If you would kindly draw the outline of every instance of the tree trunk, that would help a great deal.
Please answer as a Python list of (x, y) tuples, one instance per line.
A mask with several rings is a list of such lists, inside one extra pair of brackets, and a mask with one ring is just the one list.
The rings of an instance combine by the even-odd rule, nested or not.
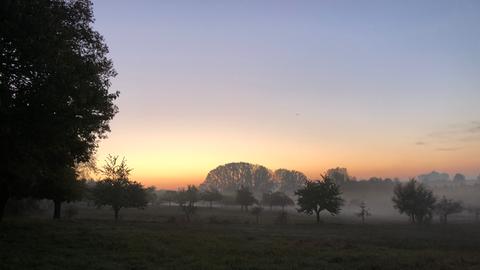
[(62, 201), (58, 200), (54, 200), (54, 210), (53, 219), (60, 219), (61, 217), (61, 205)]
[(444, 221), (443, 219), (445, 225), (446, 223), (447, 225), (447, 215), (444, 215)]
[(1, 222), (3, 218), (6, 205), (8, 200), (8, 196), (3, 196), (3, 194), (0, 198), (0, 222)]
[(115, 221), (118, 221), (119, 216), (119, 212), (120, 208), (116, 207), (114, 207), (114, 215)]
[(316, 213), (316, 221), (318, 225), (320, 222), (320, 214), (319, 216), (320, 212), (318, 211), (314, 212)]
[(256, 224), (259, 224), (259, 216), (257, 214), (256, 219)]
[(2, 221), (4, 214), (5, 208), (9, 198), (9, 194), (7, 185), (5, 183), (1, 183), (0, 186), (1, 189), (0, 194), (0, 221)]

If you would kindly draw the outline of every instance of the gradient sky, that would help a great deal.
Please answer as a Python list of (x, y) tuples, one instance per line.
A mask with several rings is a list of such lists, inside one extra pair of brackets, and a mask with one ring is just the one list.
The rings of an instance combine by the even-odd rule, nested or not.
[(100, 163), (108, 153), (125, 156), (133, 169), (133, 179), (162, 188), (171, 188), (203, 181), (209, 170), (228, 162), (243, 161), (261, 164), (273, 169), (286, 168), (300, 170), (314, 179), (330, 167), (347, 167), (352, 175), (362, 178), (373, 176), (405, 178), (434, 170), (451, 173), (461, 172), (471, 177), (480, 174), (480, 1), (355, 1), (176, 1), (138, 1), (98, 0), (94, 2), (95, 27), (105, 38), (118, 75), (113, 81), (112, 90), (119, 90), (121, 95), (117, 102), (120, 112), (111, 123), (112, 131), (107, 139), (102, 141), (97, 155)]

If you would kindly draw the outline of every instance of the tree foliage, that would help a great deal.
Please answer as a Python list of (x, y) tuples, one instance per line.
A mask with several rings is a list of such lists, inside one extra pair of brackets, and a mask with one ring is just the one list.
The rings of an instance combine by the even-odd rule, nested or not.
[(435, 212), (440, 218), (440, 222), (444, 223), (445, 224), (447, 223), (447, 219), (449, 215), (462, 212), (463, 210), (462, 202), (460, 201), (455, 201), (451, 199), (448, 199), (444, 196), (439, 200), (435, 206)]
[(293, 195), (296, 191), (304, 186), (308, 179), (304, 174), (298, 171), (292, 170), (283, 169), (279, 169), (274, 172), (274, 178), (278, 187), (278, 191), (291, 195)]
[(35, 190), (37, 196), (49, 197), (56, 190), (61, 190), (61, 184), (70, 185), (70, 178), (60, 179), (60, 171), (73, 169), (77, 163), (89, 161), (97, 146), (98, 139), (103, 138), (109, 130), (109, 122), (117, 112), (117, 108), (112, 102), (118, 97), (118, 93), (109, 93), (110, 80), (115, 74), (111, 60), (107, 57), (108, 49), (101, 35), (92, 28), (93, 18), (92, 3), (87, 0), (68, 1), (54, 0), (33, 0), (31, 1), (2, 1), (0, 5), (1, 30), (0, 37), (0, 142), (1, 146), (0, 203), (1, 210), (8, 197), (32, 196)]
[(341, 193), (338, 185), (334, 183), (332, 179), (327, 176), (322, 176), (323, 181), (307, 181), (305, 187), (297, 191), (295, 194), (298, 195), (298, 204), (300, 207), (297, 212), (303, 212), (309, 215), (316, 214), (316, 219), (318, 224), (320, 221), (320, 212), (325, 210), (329, 212), (331, 215), (335, 215), (339, 213), (344, 201), (341, 197)]
[(112, 156), (108, 155), (106, 162), (102, 170), (106, 178), (98, 182), (95, 186), (93, 191), (94, 201), (97, 206), (110, 205), (114, 211), (115, 219), (117, 220), (119, 216), (119, 212), (121, 208), (127, 208), (131, 207), (138, 208), (142, 208), (146, 206), (148, 202), (148, 198), (146, 190), (143, 185), (137, 182), (129, 180), (128, 176), (131, 170), (127, 165), (125, 159), (118, 163), (118, 156)]
[(187, 220), (187, 221), (191, 221), (191, 216), (195, 213), (196, 209), (195, 203), (199, 200), (199, 191), (197, 187), (193, 185), (188, 185), (188, 187), (187, 188), (179, 189), (177, 193), (176, 200), (181, 209), (184, 213)]
[(252, 192), (260, 194), (264, 192), (268, 192), (274, 188), (273, 176), (270, 170), (263, 166), (242, 162), (237, 163), (231, 163), (219, 166), (213, 170), (210, 171), (201, 186), (202, 190), (216, 189), (223, 193), (233, 193), (241, 187), (249, 187)]
[(287, 206), (289, 206), (294, 205), (294, 201), (287, 195), (283, 192), (277, 191), (278, 192), (270, 193), (264, 193), (262, 197), (262, 204), (271, 206), (270, 207), (274, 206), (279, 206), (283, 209)]
[(213, 202), (217, 202), (222, 200), (223, 199), (223, 195), (216, 189), (212, 189), (210, 190), (206, 190), (201, 193), (201, 199), (204, 201), (209, 202), (210, 208), (212, 208)]
[(335, 168), (334, 168), (327, 170), (326, 175), (328, 177), (335, 183), (340, 185), (346, 182), (350, 181), (350, 177), (346, 168), (342, 168), (339, 167)]
[(394, 203), (394, 208), (398, 209), (399, 213), (408, 215), (412, 223), (423, 223), (431, 220), (432, 215), (432, 211), (434, 210), (436, 199), (434, 196), (432, 191), (426, 188), (423, 184), (419, 184), (415, 179), (411, 179), (408, 183), (397, 183), (394, 189), (394, 195), (392, 199)]
[(236, 197), (236, 202), (240, 205), (242, 210), (248, 211), (248, 207), (253, 204), (258, 202), (253, 195), (253, 194), (247, 186), (242, 186), (237, 190)]

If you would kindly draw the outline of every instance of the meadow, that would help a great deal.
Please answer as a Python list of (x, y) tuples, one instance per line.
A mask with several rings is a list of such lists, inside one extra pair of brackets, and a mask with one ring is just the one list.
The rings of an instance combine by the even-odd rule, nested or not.
[(420, 226), (410, 225), (401, 217), (391, 218), (371, 217), (366, 224), (361, 224), (358, 219), (346, 214), (337, 217), (323, 216), (323, 224), (315, 225), (313, 217), (297, 214), (290, 208), (286, 224), (277, 224), (279, 209), (269, 210), (265, 209), (258, 224), (250, 213), (241, 212), (237, 207), (217, 208), (200, 207), (191, 222), (186, 222), (176, 206), (150, 207), (144, 210), (122, 208), (120, 221), (114, 222), (112, 210), (105, 208), (83, 207), (78, 208), (78, 214), (72, 218), (55, 221), (48, 218), (47, 213), (25, 217), (8, 217), (0, 225), (0, 270), (17, 269), (480, 269), (480, 225), (473, 222), (456, 222), (446, 225), (435, 224)]

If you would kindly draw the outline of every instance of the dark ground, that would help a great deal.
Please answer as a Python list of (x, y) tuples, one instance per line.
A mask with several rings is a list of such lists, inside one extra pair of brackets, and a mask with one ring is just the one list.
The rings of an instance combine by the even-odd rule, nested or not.
[[(202, 209), (192, 223), (182, 222), (180, 216), (176, 216), (176, 222), (172, 221), (172, 216), (158, 216), (151, 218), (134, 219), (137, 210), (124, 211), (124, 219), (117, 222), (110, 220), (112, 214), (106, 210), (93, 210), (89, 213), (71, 220), (54, 221), (43, 218), (7, 218), (0, 226), (0, 269), (202, 269), (480, 269), (480, 225), (475, 223), (444, 225), (436, 224), (422, 227), (401, 223), (390, 223), (360, 224), (332, 219), (321, 225), (312, 224), (313, 219), (291, 219), (287, 225), (276, 225), (267, 218), (269, 214), (265, 213), (260, 225), (252, 223), (252, 217), (247, 213), (240, 213), (238, 209), (208, 210)], [(222, 212), (230, 212), (223, 218)]]

